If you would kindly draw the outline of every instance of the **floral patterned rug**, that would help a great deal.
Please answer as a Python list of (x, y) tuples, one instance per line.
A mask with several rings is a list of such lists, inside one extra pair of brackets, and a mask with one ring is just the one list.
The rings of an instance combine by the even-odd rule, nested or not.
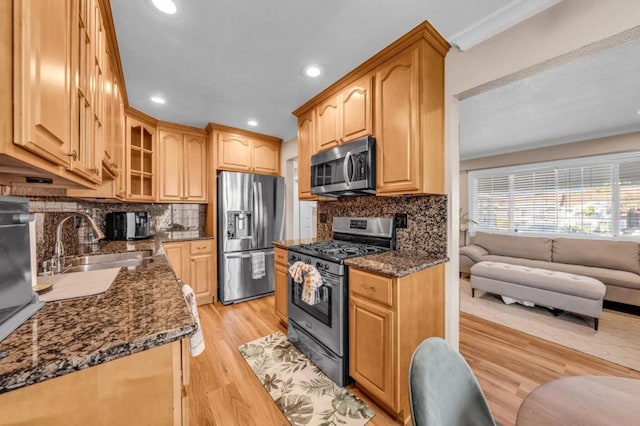
[(376, 413), (373, 409), (346, 389), (339, 387), (294, 346), (288, 340), (284, 334), (277, 332), (237, 347), (240, 352), (279, 408), (292, 425), (345, 426), (357, 426), (366, 424)]

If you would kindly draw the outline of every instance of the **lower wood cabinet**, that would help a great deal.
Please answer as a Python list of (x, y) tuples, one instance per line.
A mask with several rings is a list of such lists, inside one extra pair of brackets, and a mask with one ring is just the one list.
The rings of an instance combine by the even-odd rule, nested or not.
[(203, 304), (215, 302), (217, 293), (216, 274), (216, 260), (213, 248), (214, 244), (214, 240), (194, 240), (196, 241), (176, 242), (172, 242), (164, 243), (163, 245), (166, 256), (174, 271), (176, 278), (190, 285), (195, 292), (197, 304)]
[(410, 362), (413, 352), (424, 339), (434, 336), (444, 337), (444, 265), (438, 265), (402, 278), (389, 278), (352, 267), (349, 271), (350, 303), (349, 330), (350, 360), (349, 373), (361, 390), (373, 398), (404, 424), (410, 424), (410, 413), (408, 393), (408, 375)]
[(275, 311), (282, 324), (286, 326), (288, 321), (288, 277), (287, 254), (287, 250), (279, 248), (274, 248), (275, 253), (274, 257), (275, 267), (274, 271), (275, 279)]
[(189, 345), (187, 338), (108, 362), (0, 395), (0, 425), (36, 424), (41, 425), (95, 425), (99, 426), (116, 425), (161, 425), (188, 426)]

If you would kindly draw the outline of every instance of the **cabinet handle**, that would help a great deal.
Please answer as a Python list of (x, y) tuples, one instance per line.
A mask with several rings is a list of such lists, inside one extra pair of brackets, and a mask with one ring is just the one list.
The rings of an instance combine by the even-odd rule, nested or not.
[(374, 286), (368, 286), (364, 284), (361, 284), (364, 289), (368, 292), (375, 292), (375, 290), (376, 290)]
[(70, 157), (75, 161), (76, 161), (78, 156), (76, 150), (74, 150), (70, 153), (66, 155)]
[(113, 162), (112, 161), (111, 166), (113, 169), (117, 169), (118, 167), (117, 163)]
[(99, 174), (99, 170), (97, 168), (93, 168), (89, 170), (92, 172), (90, 173), (97, 175)]

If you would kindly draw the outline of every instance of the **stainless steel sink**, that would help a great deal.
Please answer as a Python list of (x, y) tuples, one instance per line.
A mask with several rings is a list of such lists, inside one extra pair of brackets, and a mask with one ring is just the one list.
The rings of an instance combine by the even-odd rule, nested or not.
[(123, 267), (132, 267), (144, 265), (152, 262), (153, 251), (148, 250), (89, 256), (82, 256), (71, 259), (62, 273), (83, 272), (95, 270)]

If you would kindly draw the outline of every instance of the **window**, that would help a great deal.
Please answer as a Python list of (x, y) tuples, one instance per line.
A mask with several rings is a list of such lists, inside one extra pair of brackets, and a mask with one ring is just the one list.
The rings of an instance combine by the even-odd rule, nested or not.
[(611, 237), (629, 237), (640, 240), (640, 152), (569, 160), (471, 172), (469, 176), (470, 200), (470, 218), (477, 222), (473, 229), (544, 234), (549, 233), (558, 234)]

